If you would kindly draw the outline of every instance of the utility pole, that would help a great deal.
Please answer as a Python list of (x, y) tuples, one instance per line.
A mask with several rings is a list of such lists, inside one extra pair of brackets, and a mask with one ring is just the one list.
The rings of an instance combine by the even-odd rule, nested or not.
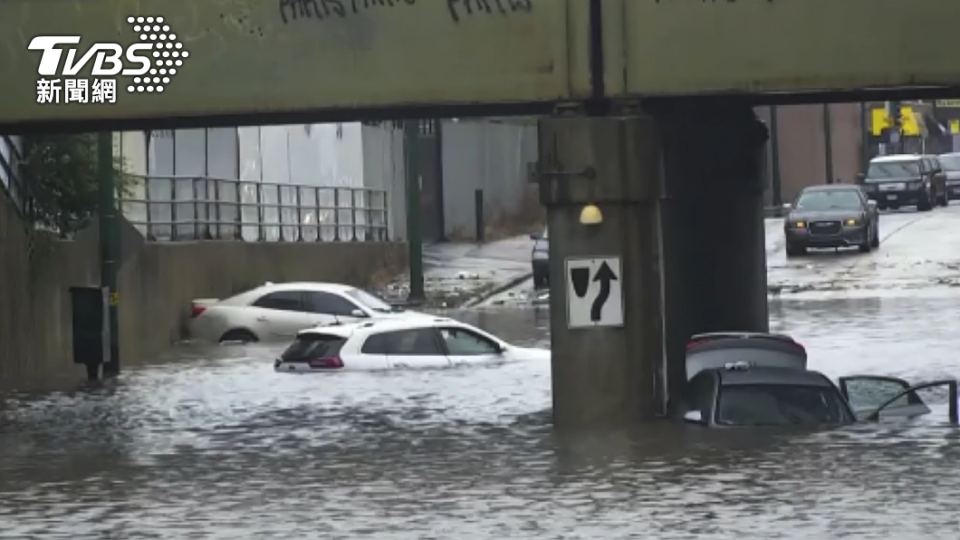
[(771, 149), (770, 153), (771, 159), (771, 169), (772, 183), (771, 187), (772, 193), (772, 202), (774, 206), (779, 207), (783, 205), (782, 196), (782, 191), (779, 148), (778, 109), (776, 105), (770, 106), (770, 141)]
[(823, 122), (824, 140), (825, 162), (826, 183), (830, 184), (834, 183), (833, 157), (832, 134), (832, 120), (830, 104), (826, 103), (823, 106)]
[(110, 356), (102, 367), (104, 377), (118, 375), (120, 370), (118, 310), (119, 299), (118, 288), (118, 277), (120, 258), (120, 225), (116, 201), (116, 179), (114, 173), (113, 136), (111, 132), (99, 132), (97, 141), (99, 243), (100, 251), (100, 286), (108, 290), (109, 299), (108, 320), (110, 341), (109, 346)]
[(404, 124), (404, 141), (406, 200), (406, 213), (409, 273), (410, 282), (408, 302), (412, 304), (419, 304), (425, 302), (425, 297), (422, 252), (421, 209), (421, 179), (419, 163), (419, 149), (421, 134), (421, 122), (417, 120), (406, 120)]

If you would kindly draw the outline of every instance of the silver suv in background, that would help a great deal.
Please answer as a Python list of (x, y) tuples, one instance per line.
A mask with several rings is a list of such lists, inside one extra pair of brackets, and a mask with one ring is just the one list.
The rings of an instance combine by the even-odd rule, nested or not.
[(548, 232), (546, 229), (541, 233), (532, 233), (529, 238), (535, 242), (531, 253), (532, 274), (535, 288), (543, 288), (549, 285), (549, 245)]
[(943, 154), (939, 156), (939, 161), (946, 176), (946, 187), (949, 200), (953, 200), (960, 199), (960, 152)]

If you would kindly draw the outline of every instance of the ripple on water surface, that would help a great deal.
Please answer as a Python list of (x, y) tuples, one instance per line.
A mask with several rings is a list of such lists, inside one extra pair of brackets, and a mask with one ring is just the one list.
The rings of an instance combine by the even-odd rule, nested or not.
[[(8, 394), (0, 408), (0, 538), (210, 538), (370, 538), (408, 540), (427, 538), (619, 538), (956, 539), (959, 519), (953, 503), (960, 495), (957, 432), (931, 420), (912, 425), (863, 426), (826, 433), (708, 431), (656, 424), (631, 433), (560, 439), (549, 428), (549, 366), (525, 363), (473, 369), (300, 376), (273, 373), (270, 362), (277, 348), (253, 346), (182, 350), (185, 359), (126, 372), (121, 381), (109, 387), (60, 393)], [(898, 300), (775, 303), (770, 307), (775, 328), (792, 333), (809, 346), (813, 366), (832, 375), (869, 371), (925, 378), (960, 375), (953, 324), (960, 314), (952, 302)], [(546, 313), (512, 311), (462, 315), (518, 344), (546, 344)]]

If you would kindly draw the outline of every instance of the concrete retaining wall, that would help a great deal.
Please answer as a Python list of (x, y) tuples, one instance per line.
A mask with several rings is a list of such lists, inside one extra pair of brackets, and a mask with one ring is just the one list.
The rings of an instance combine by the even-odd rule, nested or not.
[[(204, 297), (226, 297), (266, 281), (332, 281), (363, 285), (403, 270), (406, 264), (406, 245), (399, 243), (241, 243), (237, 242), (141, 243), (134, 228), (127, 225), (124, 231), (125, 256), (119, 280), (121, 361), (128, 366), (156, 357), (182, 336), (182, 325), (188, 316), (190, 299)], [(83, 377), (83, 370), (72, 364), (69, 286), (96, 285), (100, 279), (96, 228), (82, 232), (75, 241), (35, 239), (24, 228), (6, 196), (0, 195), (0, 380), (0, 386), (64, 375)]]

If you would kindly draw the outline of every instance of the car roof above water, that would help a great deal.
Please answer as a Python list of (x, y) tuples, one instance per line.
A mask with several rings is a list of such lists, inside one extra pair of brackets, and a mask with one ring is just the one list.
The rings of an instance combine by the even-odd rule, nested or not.
[(802, 189), (801, 193), (816, 192), (848, 191), (855, 191), (860, 190), (859, 186), (852, 184), (830, 184), (828, 185), (822, 185), (808, 186)]
[(423, 328), (430, 328), (440, 324), (461, 327), (466, 325), (452, 319), (440, 317), (416, 317), (404, 318), (377, 318), (344, 324), (338, 324), (319, 326), (302, 330), (297, 336), (312, 335), (328, 335), (341, 337), (346, 339), (356, 334), (369, 334), (393, 331), (412, 330)]
[(898, 154), (894, 155), (879, 156), (871, 159), (871, 163), (899, 162), (910, 161), (916, 161), (924, 157), (931, 157), (929, 156), (923, 156), (915, 154)]
[(804, 370), (780, 367), (751, 367), (746, 369), (726, 369), (720, 368), (716, 370), (720, 375), (720, 384), (724, 386), (745, 385), (786, 385), (831, 387), (832, 383), (822, 374), (816, 371)]

